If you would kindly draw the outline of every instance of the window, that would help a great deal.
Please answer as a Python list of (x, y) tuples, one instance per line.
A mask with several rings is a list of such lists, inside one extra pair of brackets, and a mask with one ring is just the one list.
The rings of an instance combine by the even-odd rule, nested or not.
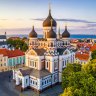
[(34, 61), (30, 61), (30, 66), (34, 67)]
[(43, 85), (44, 85), (43, 81), (42, 84)]
[(34, 85), (34, 80), (33, 83)]
[(47, 82), (48, 84), (48, 79)]
[(34, 61), (32, 61), (33, 66), (34, 68)]
[(66, 65), (66, 59), (65, 61), (65, 67)]
[(49, 79), (49, 82), (52, 82), (52, 75)]
[(64, 66), (64, 60), (63, 62), (63, 68)]
[(26, 84), (28, 82), (27, 78), (26, 80)]
[(4, 61), (6, 61), (6, 57), (5, 56)]
[(53, 47), (53, 43), (51, 43), (51, 47)]
[(47, 69), (49, 66), (48, 65), (48, 61), (47, 64)]
[(56, 60), (54, 63), (54, 68), (57, 69), (58, 69), (58, 62)]
[(45, 83), (46, 85), (46, 80)]
[(36, 64), (37, 64), (35, 61), (35, 66), (36, 68)]

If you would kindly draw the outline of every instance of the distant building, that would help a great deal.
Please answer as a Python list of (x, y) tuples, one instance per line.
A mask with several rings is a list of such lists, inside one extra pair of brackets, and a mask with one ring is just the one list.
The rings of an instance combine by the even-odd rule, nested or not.
[(81, 42), (77, 43), (77, 49), (82, 50), (90, 51), (92, 46), (94, 45), (91, 43), (82, 42), (80, 43)]
[(96, 49), (96, 44), (93, 44), (90, 49), (90, 51), (95, 51)]
[(7, 48), (7, 44), (6, 39), (7, 39), (6, 35), (6, 31), (4, 35), (0, 35), (0, 48)]
[(36, 90), (40, 92), (45, 89), (51, 86), (62, 82), (62, 71), (66, 66), (69, 63), (74, 63), (75, 57), (75, 53), (71, 50), (70, 49), (70, 34), (67, 29), (67, 26), (65, 26), (65, 29), (63, 33), (61, 34), (60, 35), (60, 29), (57, 37), (56, 30), (57, 24), (55, 20), (52, 18), (51, 14), (51, 10), (49, 10), (49, 14), (46, 20), (44, 20), (43, 25), (43, 29), (44, 37), (42, 38), (37, 38), (37, 34), (33, 26), (32, 30), (29, 34), (29, 48), (27, 52), (26, 53), (26, 66), (27, 67), (16, 70), (13, 70), (13, 78), (16, 82), (16, 88), (18, 89), (19, 86), (19, 89), (23, 90), (29, 87)]
[(24, 64), (25, 64), (25, 53), (21, 51), (16, 49), (17, 50), (10, 50), (3, 48), (1, 49), (0, 50), (0, 67), (1, 71), (8, 70), (8, 68), (13, 68), (19, 65)]
[(88, 64), (90, 62), (91, 56), (91, 52), (89, 51), (77, 51), (75, 54), (75, 63), (84, 64)]

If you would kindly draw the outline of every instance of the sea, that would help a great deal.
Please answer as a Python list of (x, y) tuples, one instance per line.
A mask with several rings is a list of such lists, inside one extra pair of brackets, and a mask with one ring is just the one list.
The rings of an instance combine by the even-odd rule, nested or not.
[[(85, 35), (81, 34), (73, 34), (69, 37), (72, 39), (89, 39), (87, 38), (92, 39), (96, 39), (96, 35), (89, 35), (83, 34)], [(17, 35), (7, 35), (7, 38), (12, 37), (21, 37), (19, 38), (27, 37), (28, 39), (28, 35), (24, 34), (21, 34)], [(38, 35), (38, 38), (42, 38), (44, 36), (42, 35)]]

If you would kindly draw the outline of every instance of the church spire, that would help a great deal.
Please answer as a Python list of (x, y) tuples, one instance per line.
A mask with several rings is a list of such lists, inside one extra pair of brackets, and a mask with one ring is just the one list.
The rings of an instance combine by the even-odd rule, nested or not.
[(67, 30), (67, 22), (65, 25), (65, 30)]
[(60, 36), (60, 27), (59, 25), (58, 33)]
[(51, 3), (49, 3), (49, 15), (51, 15)]

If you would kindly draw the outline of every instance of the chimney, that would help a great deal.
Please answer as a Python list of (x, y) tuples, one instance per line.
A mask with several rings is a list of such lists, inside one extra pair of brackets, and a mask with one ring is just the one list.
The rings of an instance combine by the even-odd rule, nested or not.
[(6, 36), (6, 31), (5, 34)]

